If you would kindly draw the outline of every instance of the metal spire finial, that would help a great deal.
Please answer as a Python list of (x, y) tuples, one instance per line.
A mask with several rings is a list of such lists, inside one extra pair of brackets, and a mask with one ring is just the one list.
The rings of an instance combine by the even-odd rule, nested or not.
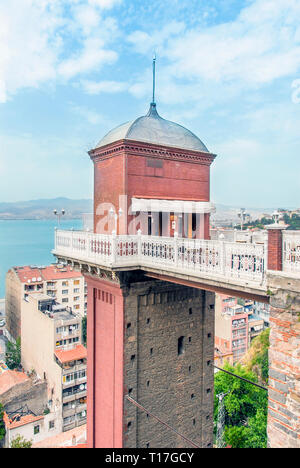
[(155, 75), (156, 69), (155, 71), (156, 63), (156, 55), (154, 52), (153, 61), (153, 91), (152, 104), (156, 105), (155, 100), (155, 81), (156, 77)]

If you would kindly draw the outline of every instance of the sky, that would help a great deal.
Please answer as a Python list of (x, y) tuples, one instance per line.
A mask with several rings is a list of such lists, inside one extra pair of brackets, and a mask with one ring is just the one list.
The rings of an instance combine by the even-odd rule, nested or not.
[(300, 0), (28, 0), (0, 0), (0, 202), (59, 197), (91, 198), (93, 191), (93, 167), (87, 153), (110, 129), (147, 113), (152, 96), (152, 58), (155, 51), (157, 58), (156, 100), (159, 114), (163, 117), (181, 124), (193, 131), (217, 157), (211, 170), (211, 199), (216, 203), (247, 207), (300, 207)]

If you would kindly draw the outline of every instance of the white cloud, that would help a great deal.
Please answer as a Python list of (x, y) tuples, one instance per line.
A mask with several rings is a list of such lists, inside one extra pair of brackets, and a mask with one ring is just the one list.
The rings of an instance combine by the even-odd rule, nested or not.
[(88, 0), (91, 5), (100, 7), (100, 8), (104, 9), (108, 9), (112, 8), (117, 5), (122, 3), (122, 0)]
[(165, 44), (169, 42), (173, 37), (184, 33), (185, 28), (185, 24), (182, 22), (172, 21), (164, 26), (164, 27), (156, 31), (151, 31), (151, 33), (139, 30), (134, 32), (128, 36), (128, 42), (132, 44), (134, 48), (137, 52), (148, 54), (155, 51), (164, 54)]
[(118, 56), (114, 51), (105, 49), (102, 39), (90, 38), (84, 42), (83, 50), (74, 55), (70, 58), (62, 62), (58, 67), (58, 73), (63, 77), (67, 79), (73, 78), (75, 76), (81, 74), (86, 73), (95, 69), (99, 70), (102, 65), (106, 63), (112, 64), (117, 60)]
[(294, 90), (292, 94), (292, 102), (295, 104), (300, 104), (300, 79), (296, 79), (298, 80), (294, 80), (292, 84), (292, 87)]
[(114, 81), (102, 81), (98, 82), (85, 80), (82, 80), (81, 84), (85, 92), (88, 94), (94, 95), (102, 93), (115, 93), (125, 91), (128, 87), (127, 83)]
[(119, 55), (109, 46), (118, 33), (118, 28), (114, 18), (103, 17), (99, 7), (105, 8), (112, 7), (116, 2), (90, 0), (88, 6), (84, 0), (22, 0), (22, 8), (19, 0), (12, 0), (0, 3), (0, 102), (5, 102), (21, 88), (38, 87), (49, 81), (69, 80), (81, 74), (100, 69), (105, 64), (110, 64), (116, 61)]
[(83, 106), (79, 106), (75, 104), (71, 103), (70, 106), (72, 111), (72, 115), (75, 114), (87, 121), (89, 124), (96, 125), (102, 124), (105, 120), (106, 119), (102, 115), (95, 111), (89, 108), (87, 108)]
[[(300, 37), (299, 28), (300, 6), (299, 0), (252, 0), (251, 4), (244, 8), (235, 20), (212, 26), (204, 26), (184, 27), (180, 22), (150, 33), (140, 30), (131, 34), (128, 39), (136, 51), (148, 55), (151, 48), (157, 47), (159, 51), (158, 58), (162, 58), (158, 76), (162, 77), (160, 86), (162, 99), (177, 102), (184, 97), (189, 101), (197, 101), (197, 96), (190, 91), (201, 83), (202, 87), (206, 85), (215, 86), (222, 84), (223, 89), (234, 88), (236, 94), (247, 88), (260, 88), (281, 78), (294, 77), (300, 70)], [(143, 75), (131, 89), (137, 94), (147, 93)], [(164, 77), (168, 76), (168, 84)], [(169, 93), (169, 87), (174, 91)]]

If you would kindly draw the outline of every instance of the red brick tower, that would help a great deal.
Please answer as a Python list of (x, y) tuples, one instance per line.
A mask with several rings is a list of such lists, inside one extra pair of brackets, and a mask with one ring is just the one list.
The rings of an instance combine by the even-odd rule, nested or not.
[(94, 220), (95, 232), (102, 233), (135, 234), (139, 228), (146, 235), (173, 235), (177, 231), (180, 237), (209, 238), (209, 214), (213, 209), (209, 202), (210, 192), (210, 166), (215, 157), (195, 135), (183, 127), (160, 117), (156, 109), (156, 104), (152, 103), (147, 115), (125, 124), (109, 132), (89, 154), (94, 163)]
[[(115, 272), (99, 270), (98, 275), (86, 274), (88, 289), (88, 443), (90, 447), (155, 447), (182, 446), (182, 440), (174, 438), (174, 434), (161, 431), (123, 397), (128, 394), (192, 438), (201, 446), (210, 446), (212, 438), (212, 402), (213, 370), (211, 364), (213, 357), (214, 316), (214, 295), (200, 290), (149, 279), (140, 272)], [(215, 157), (193, 133), (181, 126), (160, 117), (156, 109), (156, 104), (152, 102), (148, 114), (109, 132), (89, 154), (94, 164), (94, 231), (99, 234), (122, 234), (135, 235), (139, 230), (145, 235), (171, 237), (209, 238), (209, 216), (212, 209), (210, 201), (210, 166)]]

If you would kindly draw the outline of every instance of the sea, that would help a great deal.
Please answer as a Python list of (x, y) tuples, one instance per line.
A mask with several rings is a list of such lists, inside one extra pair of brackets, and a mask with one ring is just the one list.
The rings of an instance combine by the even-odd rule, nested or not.
[(82, 229), (82, 219), (67, 220), (63, 219), (58, 227), (58, 220), (0, 220), (0, 299), (5, 297), (5, 277), (7, 272), (11, 267), (16, 266), (34, 265), (38, 266), (49, 265), (57, 261), (51, 252), (54, 247), (54, 232), (55, 228), (68, 229)]

